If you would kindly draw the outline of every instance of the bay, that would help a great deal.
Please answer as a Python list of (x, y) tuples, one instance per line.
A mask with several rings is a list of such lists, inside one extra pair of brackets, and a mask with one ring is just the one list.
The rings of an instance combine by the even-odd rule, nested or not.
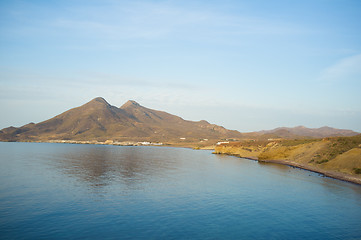
[(325, 177), (308, 171), (275, 164), (261, 164), (255, 161), (228, 156), (214, 155), (209, 151), (197, 151), (189, 149), (165, 147), (138, 147), (41, 143), (0, 143), (0, 239), (361, 239), (361, 186)]

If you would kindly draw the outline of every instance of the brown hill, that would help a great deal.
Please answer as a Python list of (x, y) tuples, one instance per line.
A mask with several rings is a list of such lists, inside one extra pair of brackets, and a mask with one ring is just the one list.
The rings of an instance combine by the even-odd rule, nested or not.
[(259, 134), (276, 138), (278, 137), (283, 138), (290, 139), (302, 137), (311, 138), (335, 137), (342, 136), (354, 136), (360, 133), (358, 133), (351, 130), (339, 129), (332, 128), (327, 126), (319, 128), (309, 128), (302, 126), (298, 126), (293, 128), (282, 127), (271, 130), (262, 131), (258, 132)]
[(211, 124), (203, 120), (198, 122), (185, 120), (177, 116), (164, 112), (146, 108), (133, 101), (129, 101), (119, 108), (111, 105), (102, 98), (98, 97), (79, 107), (71, 109), (55, 117), (37, 124), (32, 123), (18, 128), (12, 127), (6, 128), (0, 131), (0, 141), (20, 141), (73, 140), (93, 140), (104, 141), (108, 139), (119, 141), (180, 141), (180, 137), (184, 141), (198, 141), (205, 138), (209, 139), (238, 138), (243, 135), (237, 131), (228, 130), (223, 127)]

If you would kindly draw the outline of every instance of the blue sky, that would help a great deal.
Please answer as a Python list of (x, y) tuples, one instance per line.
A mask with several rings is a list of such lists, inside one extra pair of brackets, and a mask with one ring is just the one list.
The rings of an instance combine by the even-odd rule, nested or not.
[(166, 111), (189, 120), (204, 120), (244, 132), (286, 126), (291, 127), (301, 125), (312, 127), (330, 126), (361, 131), (361, 0), (267, 1), (117, 1), (113, 0), (31, 1), (6, 1), (0, 0), (0, 109), (1, 113), (0, 128), (43, 121), (73, 107), (81, 105), (95, 97), (102, 96), (112, 105), (121, 106), (125, 101), (132, 99), (147, 107)]

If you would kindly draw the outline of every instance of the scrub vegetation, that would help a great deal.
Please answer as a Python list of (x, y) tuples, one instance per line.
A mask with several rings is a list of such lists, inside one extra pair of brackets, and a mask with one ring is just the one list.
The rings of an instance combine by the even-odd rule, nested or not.
[(361, 173), (361, 134), (350, 137), (331, 137), (316, 139), (295, 139), (291, 140), (281, 139), (273, 141), (241, 141), (236, 143), (222, 144), (216, 147), (215, 153), (223, 153), (248, 158), (257, 159), (260, 161), (277, 161), (280, 163), (295, 165), (302, 167), (323, 170), (340, 172), (341, 173), (355, 175), (359, 177)]

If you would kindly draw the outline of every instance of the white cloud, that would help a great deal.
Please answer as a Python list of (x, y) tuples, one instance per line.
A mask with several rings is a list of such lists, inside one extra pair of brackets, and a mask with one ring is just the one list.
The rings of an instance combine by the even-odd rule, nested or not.
[(338, 62), (331, 66), (325, 69), (321, 72), (320, 80), (327, 81), (360, 81), (361, 79), (361, 54), (349, 57), (339, 60)]
[(20, 68), (10, 69), (0, 68), (0, 80), (5, 81), (1, 83), (0, 96), (0, 102), (10, 100), (21, 99), (25, 101), (39, 100), (46, 101), (49, 99), (59, 99), (59, 101), (79, 99), (86, 101), (98, 96), (109, 97), (120, 102), (132, 99), (140, 101), (157, 103), (162, 101), (168, 105), (208, 105), (215, 101), (206, 86), (200, 86), (196, 83), (187, 83), (175, 81), (167, 81), (170, 79), (151, 79), (151, 80), (135, 77), (91, 71), (84, 71), (70, 72), (66, 75), (60, 76), (54, 76), (48, 73), (43, 73), (35, 71), (29, 71)]
[[(76, 36), (97, 39), (114, 41), (134, 39), (142, 39), (149, 40), (167, 38), (167, 37), (179, 39), (197, 39), (203, 41), (207, 40), (236, 38), (246, 35), (267, 35), (302, 34), (310, 31), (301, 26), (297, 26), (293, 23), (287, 22), (280, 22), (267, 17), (261, 18), (245, 14), (241, 15), (229, 15), (213, 7), (202, 9), (198, 7), (189, 5), (185, 6), (180, 6), (170, 2), (153, 3), (138, 1), (125, 4), (105, 4), (101, 6), (91, 7), (73, 7), (67, 11), (71, 14), (64, 14), (60, 16), (54, 16), (54, 19), (50, 20), (51, 26), (56, 28), (71, 37)], [(119, 41), (117, 45), (122, 45)]]
[(94, 7), (80, 8), (74, 7), (68, 11), (73, 14), (63, 15), (54, 20), (52, 25), (57, 28), (67, 30), (73, 30), (76, 34), (115, 40), (128, 39), (152, 39), (167, 36), (183, 26), (195, 24), (206, 21), (209, 17), (206, 12), (194, 11), (162, 3), (131, 2), (126, 4), (105, 4), (101, 6)]

